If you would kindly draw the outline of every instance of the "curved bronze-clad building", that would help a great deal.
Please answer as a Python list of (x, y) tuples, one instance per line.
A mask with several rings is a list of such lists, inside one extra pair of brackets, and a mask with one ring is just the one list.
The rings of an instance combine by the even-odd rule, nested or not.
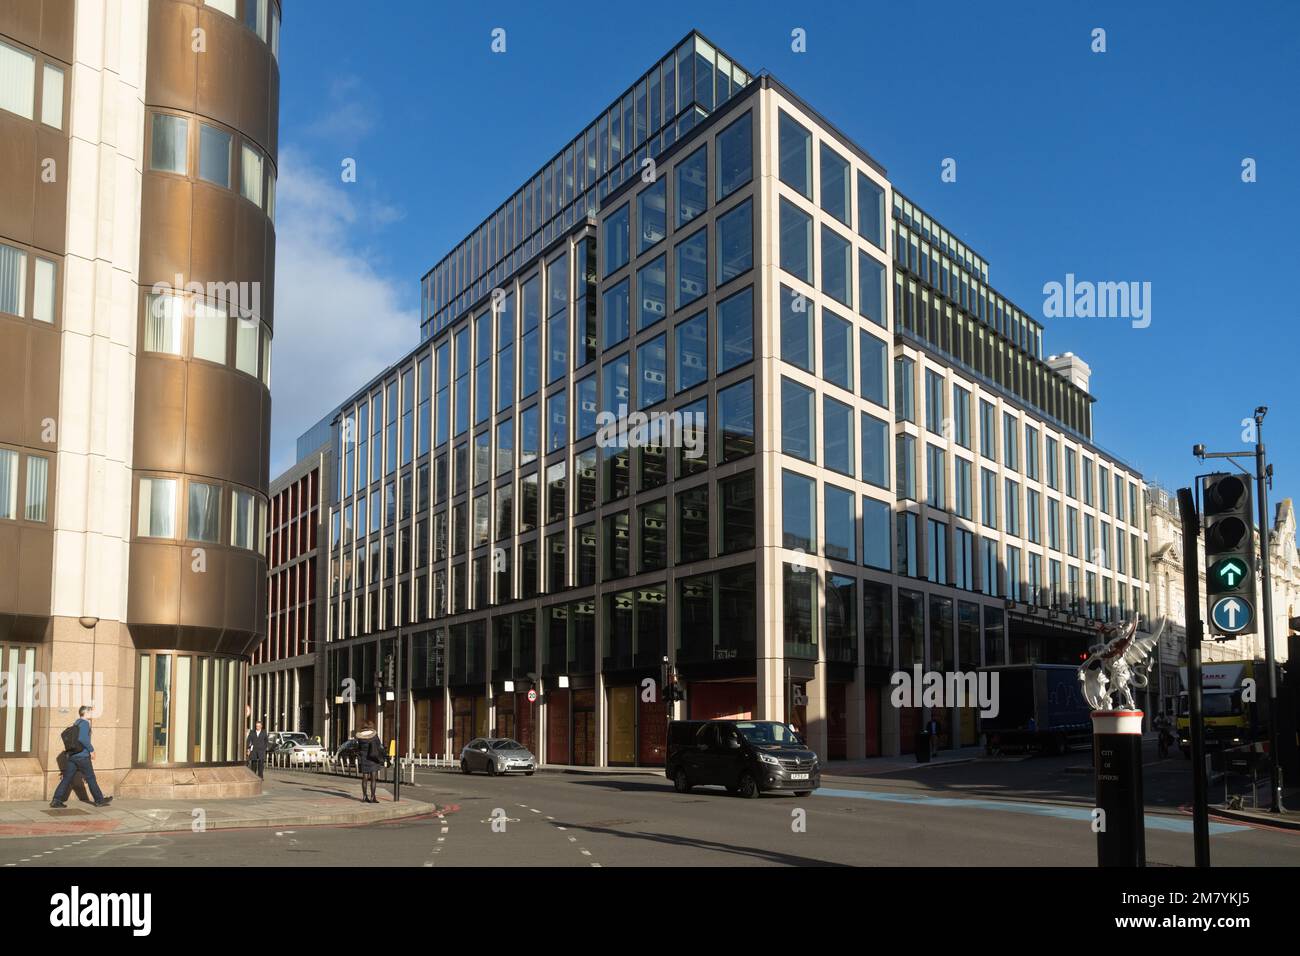
[(277, 0), (12, 0), (0, 7), (0, 357), (0, 670), (11, 690), (0, 705), (0, 800), (48, 797), (59, 777), (59, 733), (85, 704), (92, 707), (97, 772), (106, 794), (216, 796), (254, 791), (259, 784), (243, 768), (247, 657), (265, 634), (267, 500), (281, 11)]

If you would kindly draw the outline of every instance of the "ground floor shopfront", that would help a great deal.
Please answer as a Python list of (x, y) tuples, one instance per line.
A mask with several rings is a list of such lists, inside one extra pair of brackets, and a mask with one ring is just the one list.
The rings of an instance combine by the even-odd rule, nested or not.
[[(896, 674), (971, 672), (981, 667), (1025, 663), (1076, 665), (1099, 638), (1099, 622), (917, 581), (853, 580), (836, 575), (834, 600), (810, 600), (818, 615), (816, 628), (799, 630), (793, 614), (780, 618), (775, 633), (763, 634), (755, 616), (724, 602), (727, 591), (715, 582), (711, 593), (691, 578), (673, 612), (631, 617), (627, 645), (610, 644), (602, 630), (620, 622), (596, 613), (600, 603), (586, 600), (404, 630), (401, 640), (401, 691), (377, 707), (374, 686), (381, 664), (397, 652), (396, 634), (333, 643), (326, 648), (329, 685), (346, 690), (328, 708), (327, 737), (335, 746), (370, 719), (391, 739), (400, 707), (400, 752), (456, 758), (470, 740), (485, 735), (518, 739), (547, 766), (664, 766), (667, 723), (673, 719), (778, 719), (793, 723), (825, 760), (849, 760), (914, 753), (926, 729), (940, 750), (980, 744), (979, 706), (921, 706), (896, 692)], [(683, 693), (681, 701), (665, 701), (667, 667)], [(779, 653), (761, 658), (758, 648)]]

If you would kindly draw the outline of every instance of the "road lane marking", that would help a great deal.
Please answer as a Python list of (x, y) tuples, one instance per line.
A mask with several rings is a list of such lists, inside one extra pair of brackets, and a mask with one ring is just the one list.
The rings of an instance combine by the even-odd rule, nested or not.
[[(813, 793), (821, 797), (839, 797), (897, 803), (907, 803), (944, 808), (966, 808), (1009, 812), (1091, 822), (1093, 811), (1089, 808), (978, 799), (937, 797), (921, 794), (880, 791), (864, 791), (820, 788)], [(1182, 833), (1193, 833), (1193, 821), (1146, 813), (1145, 822), (1147, 828)], [(1248, 826), (1210, 823), (1211, 835), (1219, 835), (1249, 830)]]

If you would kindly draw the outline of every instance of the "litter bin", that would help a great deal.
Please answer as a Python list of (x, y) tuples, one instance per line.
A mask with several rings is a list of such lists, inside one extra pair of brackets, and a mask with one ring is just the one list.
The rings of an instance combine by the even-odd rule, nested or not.
[(917, 737), (915, 753), (917, 763), (926, 763), (930, 762), (931, 756), (932, 738), (929, 731), (921, 731)]

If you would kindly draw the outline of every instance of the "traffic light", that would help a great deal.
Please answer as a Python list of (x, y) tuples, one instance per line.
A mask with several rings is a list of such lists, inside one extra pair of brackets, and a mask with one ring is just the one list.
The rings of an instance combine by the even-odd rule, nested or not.
[(1211, 632), (1226, 640), (1238, 635), (1256, 632), (1255, 593), (1255, 538), (1253, 526), (1251, 487), (1247, 478), (1234, 474), (1220, 473), (1203, 477), (1203, 488), (1207, 591)]

